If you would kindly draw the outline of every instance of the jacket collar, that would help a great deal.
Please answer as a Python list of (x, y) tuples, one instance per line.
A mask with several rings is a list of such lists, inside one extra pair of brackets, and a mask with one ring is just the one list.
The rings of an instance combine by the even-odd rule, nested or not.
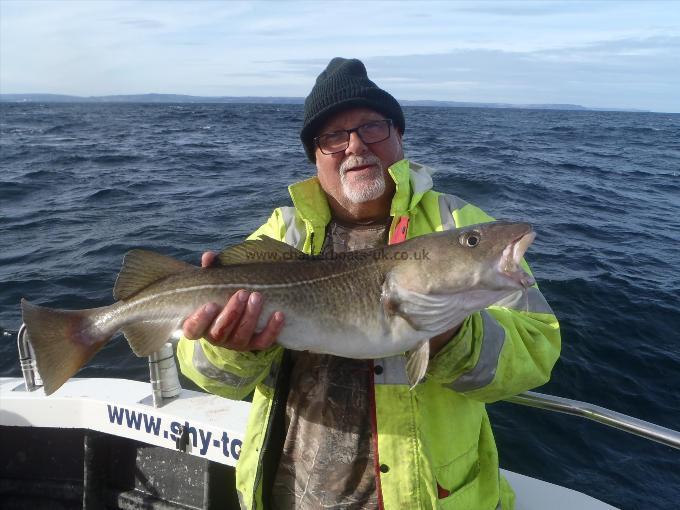
[[(432, 186), (431, 169), (403, 158), (388, 168), (388, 173), (395, 182), (396, 188), (389, 214), (394, 217), (408, 215), (416, 208), (422, 197)], [(318, 178), (315, 176), (306, 180), (293, 184), (288, 187), (293, 204), (302, 218), (310, 222), (316, 227), (326, 226), (331, 220), (331, 213), (325, 193), (321, 187)]]

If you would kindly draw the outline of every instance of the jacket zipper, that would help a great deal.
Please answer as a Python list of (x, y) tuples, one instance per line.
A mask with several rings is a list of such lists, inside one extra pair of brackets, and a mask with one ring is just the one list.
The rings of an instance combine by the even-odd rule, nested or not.
[[(262, 443), (260, 454), (258, 461), (258, 469), (253, 488), (252, 505), (252, 510), (257, 510), (256, 494), (258, 485), (263, 481), (265, 468), (270, 467), (264, 464), (272, 454), (271, 449), (270, 440), (274, 429), (276, 425), (275, 421), (282, 405), (284, 405), (287, 398), (289, 389), (290, 361), (290, 351), (284, 350), (276, 379), (274, 383), (274, 394), (266, 428), (265, 436)], [(265, 491), (263, 486), (262, 497), (264, 510), (270, 506), (267, 500), (270, 495), (269, 490)], [(273, 485), (273, 480), (269, 480), (270, 486)], [(275, 476), (276, 470), (273, 471)]]

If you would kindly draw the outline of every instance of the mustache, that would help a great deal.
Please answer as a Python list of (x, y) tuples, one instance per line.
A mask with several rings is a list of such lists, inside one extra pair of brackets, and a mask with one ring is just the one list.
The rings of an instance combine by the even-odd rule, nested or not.
[(373, 155), (369, 155), (361, 156), (351, 155), (344, 160), (339, 167), (339, 171), (341, 175), (344, 175), (347, 171), (351, 169), (359, 166), (370, 165), (375, 165), (382, 169), (382, 165), (381, 161), (377, 156)]

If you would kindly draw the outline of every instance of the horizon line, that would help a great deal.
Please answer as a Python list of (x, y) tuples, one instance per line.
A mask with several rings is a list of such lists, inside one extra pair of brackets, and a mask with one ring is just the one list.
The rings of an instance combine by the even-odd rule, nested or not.
[[(184, 102), (206, 103), (215, 102), (229, 102), (236, 103), (240, 100), (247, 100), (246, 103), (256, 103), (261, 102), (274, 104), (278, 101), (285, 101), (278, 104), (304, 104), (304, 96), (233, 96), (229, 95), (219, 96), (202, 96), (187, 94), (149, 92), (145, 93), (92, 95), (80, 95), (44, 92), (36, 93), (2, 93), (0, 95), (0, 102), (14, 103), (39, 102), (50, 102), (49, 99), (59, 99), (53, 102), (107, 102), (106, 99), (118, 98), (122, 100), (110, 101), (121, 103), (143, 103), (143, 98), (156, 97), (162, 101), (150, 101), (159, 103)], [(680, 112), (659, 111), (628, 107), (608, 107), (586, 106), (574, 103), (513, 103), (493, 101), (466, 101), (427, 99), (403, 99), (398, 102), (404, 106), (476, 107), (485, 108), (549, 109), (556, 110), (587, 111), (613, 111), (637, 113), (665, 113), (672, 114)], [(167, 100), (171, 98), (184, 99), (177, 101)]]

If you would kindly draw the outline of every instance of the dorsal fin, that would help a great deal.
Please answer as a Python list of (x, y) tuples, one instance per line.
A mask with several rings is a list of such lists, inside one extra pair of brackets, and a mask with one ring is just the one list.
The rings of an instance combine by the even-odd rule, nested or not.
[(238, 264), (270, 262), (281, 262), (298, 260), (311, 258), (301, 251), (283, 242), (279, 241), (267, 236), (263, 236), (259, 239), (248, 240), (224, 250), (218, 256), (220, 263), (225, 266), (229, 265)]
[(127, 299), (160, 279), (190, 268), (197, 269), (196, 267), (184, 262), (151, 251), (136, 249), (130, 251), (125, 255), (122, 267), (115, 284), (113, 293), (116, 300)]

